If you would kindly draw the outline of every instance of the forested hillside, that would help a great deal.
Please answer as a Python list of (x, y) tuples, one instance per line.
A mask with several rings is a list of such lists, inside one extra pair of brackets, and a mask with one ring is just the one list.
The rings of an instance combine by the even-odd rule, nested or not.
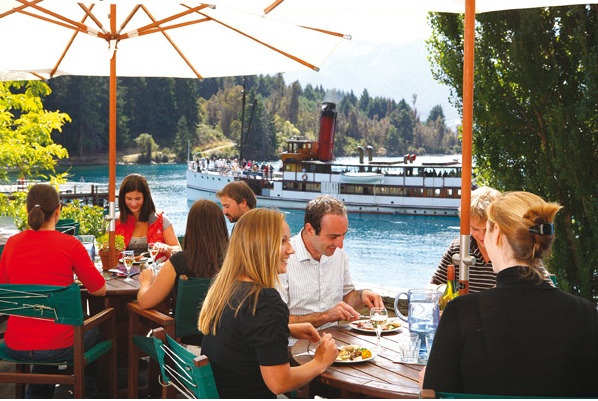
[[(298, 82), (285, 83), (282, 75), (220, 78), (200, 80), (165, 78), (119, 78), (117, 93), (117, 145), (119, 149), (136, 145), (150, 153), (159, 148), (168, 148), (182, 161), (186, 160), (189, 142), (193, 153), (221, 143), (232, 142), (238, 144), (223, 156), (239, 155), (241, 145), (243, 158), (262, 160), (278, 159), (278, 154), (284, 147), (284, 141), (292, 135), (317, 139), (321, 102), (328, 101), (336, 103), (338, 112), (335, 145), (335, 156), (356, 155), (358, 145), (364, 146), (371, 145), (379, 156), (401, 156), (407, 153), (432, 154), (461, 152), (457, 134), (446, 127), (442, 107), (437, 105), (423, 120), (417, 110), (417, 95), (407, 101), (370, 96), (366, 89), (359, 95), (307, 85), (304, 89)], [(46, 109), (68, 113), (73, 120), (52, 138), (67, 148), (71, 156), (79, 156), (106, 151), (108, 139), (108, 78), (63, 76), (51, 80), (49, 84), (53, 92), (45, 101)]]

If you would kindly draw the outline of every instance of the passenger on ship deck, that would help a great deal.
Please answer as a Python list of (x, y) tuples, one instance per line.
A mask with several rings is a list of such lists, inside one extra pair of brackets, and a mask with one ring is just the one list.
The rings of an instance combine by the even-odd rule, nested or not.
[(157, 212), (152, 198), (147, 180), (139, 174), (129, 174), (121, 183), (118, 202), (119, 214), (116, 218), (116, 233), (124, 236), (126, 249), (135, 251), (136, 256), (147, 251), (148, 243), (157, 243), (160, 251), (155, 259), (159, 261), (162, 258), (168, 259), (173, 253), (182, 250), (171, 222), (162, 211)]
[[(105, 280), (95, 267), (87, 251), (81, 242), (73, 236), (55, 230), (61, 211), (59, 195), (53, 186), (45, 184), (38, 184), (31, 187), (27, 195), (26, 206), (28, 215), (27, 220), (29, 228), (9, 238), (2, 252), (0, 263), (0, 283), (17, 284), (35, 284), (61, 286), (74, 284), (74, 273), (91, 295), (104, 296), (106, 292)], [(18, 316), (9, 316), (2, 346), (8, 356), (17, 360), (37, 362), (50, 361), (64, 361), (73, 358), (74, 330), (72, 325), (58, 324), (51, 320), (26, 318)], [(55, 384), (29, 384), (26, 390), (26, 398), (53, 398)], [(100, 333), (97, 327), (85, 333), (84, 342), (85, 350), (90, 348), (100, 339)], [(59, 365), (33, 365), (32, 373), (59, 374)], [(86, 368), (85, 372), (88, 377), (93, 378), (95, 366)], [(86, 395), (92, 396), (92, 392), (91, 381), (86, 381)]]
[(327, 327), (341, 320), (352, 321), (358, 319), (360, 314), (356, 309), (365, 306), (369, 308), (384, 306), (382, 297), (369, 289), (356, 290), (349, 270), (349, 258), (343, 247), (344, 238), (348, 230), (348, 218), (344, 204), (331, 196), (323, 195), (312, 200), (307, 204), (304, 220), (304, 226), (300, 233), (294, 236), (291, 241), (295, 252), (289, 259), (286, 273), (279, 276), (280, 282), (279, 292), (290, 310), (290, 323), (308, 322), (319, 328)]
[[(492, 262), (489, 256), (484, 243), (484, 237), (486, 230), (486, 224), (487, 220), (486, 209), (494, 200), (502, 195), (499, 191), (490, 187), (484, 186), (478, 188), (471, 192), (470, 209), (470, 247), (469, 254), (475, 258), (476, 263), (469, 267), (469, 293), (475, 293), (487, 289), (496, 287), (496, 274), (493, 269)], [(448, 265), (455, 265), (455, 278), (459, 279), (459, 263), (453, 262), (453, 255), (460, 255), (460, 238), (456, 237), (451, 243), (443, 255), (439, 264), (431, 279), (431, 283), (436, 285), (445, 284), (447, 280), (447, 271)], [(541, 266), (546, 282), (553, 285), (548, 272)]]
[[(228, 231), (225, 219), (218, 205), (210, 200), (201, 199), (193, 203), (189, 211), (182, 252), (175, 253), (163, 266), (156, 276), (153, 269), (145, 269), (139, 276), (140, 286), (137, 296), (137, 300), (140, 308), (145, 309), (153, 308), (169, 296), (172, 289), (176, 287), (180, 275), (199, 278), (212, 278), (220, 269), (229, 244)], [(201, 345), (201, 338), (182, 339), (184, 344)]]
[(544, 200), (529, 192), (510, 192), (496, 199), (487, 209), (487, 227), (484, 242), (497, 274), (496, 288), (456, 298), (448, 303), (439, 322), (423, 380), (423, 388), (446, 392), (508, 396), (550, 398), (598, 397), (598, 311), (593, 303), (550, 286), (545, 280), (540, 261), (549, 254), (554, 238), (554, 219), (561, 206)]
[(243, 214), (256, 207), (257, 201), (254, 193), (247, 183), (244, 181), (233, 181), (224, 186), (216, 195), (219, 199), (221, 203), (224, 215), (228, 218), (231, 223), (235, 223)]

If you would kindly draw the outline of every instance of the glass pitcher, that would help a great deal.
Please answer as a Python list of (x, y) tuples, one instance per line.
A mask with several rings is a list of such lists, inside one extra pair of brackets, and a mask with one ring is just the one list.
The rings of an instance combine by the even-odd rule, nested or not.
[[(408, 323), (409, 331), (418, 334), (424, 345), (425, 343), (425, 335), (436, 331), (439, 319), (439, 301), (442, 293), (432, 289), (411, 289), (406, 293), (400, 293), (396, 296), (394, 304), (394, 309), (397, 316), (404, 321)], [(399, 309), (399, 301), (406, 298), (408, 305), (408, 312), (407, 316), (403, 315)]]

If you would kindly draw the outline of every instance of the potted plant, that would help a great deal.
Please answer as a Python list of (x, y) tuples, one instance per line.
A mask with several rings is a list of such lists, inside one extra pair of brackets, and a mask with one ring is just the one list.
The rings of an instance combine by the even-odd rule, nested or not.
[[(107, 232), (95, 238), (98, 248), (98, 253), (100, 257), (102, 262), (103, 270), (107, 270), (117, 266), (109, 266), (109, 233)], [(124, 235), (115, 235), (115, 248), (113, 252), (115, 256), (114, 260), (118, 260), (118, 257), (125, 248), (124, 239)]]

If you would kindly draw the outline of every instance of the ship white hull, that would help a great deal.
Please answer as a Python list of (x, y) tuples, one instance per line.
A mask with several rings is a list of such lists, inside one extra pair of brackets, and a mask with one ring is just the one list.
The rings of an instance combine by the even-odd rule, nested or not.
[[(307, 202), (316, 197), (323, 194), (331, 195), (344, 202), (348, 212), (361, 213), (458, 216), (460, 199), (456, 193), (451, 197), (441, 197), (442, 188), (460, 188), (460, 177), (384, 177), (381, 184), (349, 184), (343, 181), (341, 174), (295, 173), (285, 172), (283, 177), (271, 180), (264, 180), (260, 177), (243, 178), (255, 189), (258, 207), (273, 207), (291, 209), (304, 209)], [(194, 201), (201, 199), (210, 199), (217, 202), (216, 193), (228, 183), (241, 178), (210, 171), (194, 171), (187, 169), (187, 200)], [(366, 192), (366, 194), (344, 193), (348, 187), (352, 191)], [(392, 193), (411, 192), (411, 196), (392, 195)], [(427, 196), (413, 196), (413, 193), (421, 193)], [(316, 187), (319, 191), (309, 189)]]

